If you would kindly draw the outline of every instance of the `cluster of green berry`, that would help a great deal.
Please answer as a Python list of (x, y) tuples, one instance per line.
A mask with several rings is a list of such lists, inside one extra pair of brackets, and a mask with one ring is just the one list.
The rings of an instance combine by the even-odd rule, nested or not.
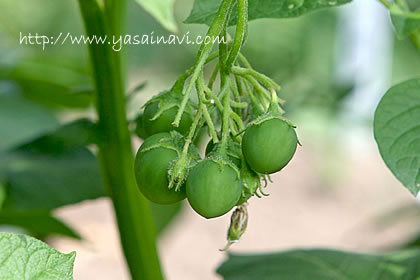
[[(268, 175), (277, 172), (287, 165), (295, 153), (298, 141), (293, 125), (282, 117), (284, 112), (281, 107), (284, 101), (278, 99), (277, 92), (280, 88), (272, 79), (254, 70), (240, 50), (246, 40), (248, 0), (237, 0), (238, 13), (235, 37), (230, 43), (219, 45), (219, 51), (211, 55), (213, 45), (209, 44), (201, 46), (194, 66), (179, 78), (171, 89), (162, 93), (148, 101), (145, 105), (143, 113), (138, 117), (136, 131), (139, 136), (145, 140), (137, 152), (135, 164), (135, 173), (138, 185), (144, 196), (155, 203), (164, 204), (174, 203), (187, 198), (191, 206), (197, 213), (206, 218), (214, 218), (225, 214), (237, 205), (243, 205), (253, 196), (263, 194), (261, 180), (267, 180)], [(218, 12), (206, 36), (227, 36), (226, 30), (235, 0), (223, 0)], [(211, 138), (206, 148), (204, 159), (201, 158), (199, 151), (195, 144), (197, 137), (205, 130)], [(214, 65), (212, 73), (206, 81), (204, 74), (206, 69)], [(194, 102), (191, 93), (195, 90), (197, 97)], [(217, 80), (221, 81), (219, 86), (215, 86)], [(247, 213), (244, 209), (237, 213)]]
[[(151, 201), (161, 204), (169, 204), (177, 202), (187, 197), (192, 207), (201, 215), (207, 218), (217, 217), (226, 213), (236, 205), (241, 205), (254, 195), (258, 195), (257, 190), (261, 188), (261, 178), (281, 170), (291, 159), (295, 152), (298, 143), (294, 127), (281, 116), (278, 103), (272, 101), (267, 111), (248, 123), (243, 133), (232, 134), (231, 129), (227, 138), (215, 144), (214, 139), (210, 140), (205, 149), (205, 158), (202, 160), (198, 149), (191, 141), (195, 138), (189, 140), (186, 156), (182, 162), (184, 166), (180, 169), (176, 167), (185, 152), (186, 140), (185, 136), (193, 125), (193, 114), (195, 105), (190, 101), (178, 127), (173, 127), (172, 123), (179, 109), (178, 99), (182, 92), (177, 92), (173, 89), (152, 99), (146, 104), (144, 112), (137, 120), (137, 134), (145, 139), (136, 156), (135, 171), (138, 185), (142, 193)], [(179, 174), (183, 175), (180, 180), (174, 176)]]

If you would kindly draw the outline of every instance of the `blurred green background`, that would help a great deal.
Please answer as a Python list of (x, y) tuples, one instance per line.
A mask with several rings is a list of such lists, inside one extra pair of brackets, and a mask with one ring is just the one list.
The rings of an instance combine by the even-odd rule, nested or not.
[[(0, 224), (16, 226), (40, 238), (55, 234), (79, 238), (78, 234), (51, 214), (54, 209), (89, 199), (95, 199), (104, 195), (100, 180), (93, 149), (84, 147), (92, 143), (90, 128), (95, 125), (87, 118), (94, 120), (92, 84), (89, 74), (87, 47), (83, 45), (46, 46), (44, 51), (40, 45), (19, 45), (19, 34), (40, 34), (54, 37), (61, 33), (85, 34), (76, 1), (65, 0), (61, 1), (47, 0), (24, 1), (2, 0), (0, 6), (2, 13), (0, 20), (0, 204), (3, 209), (0, 213)], [(351, 143), (343, 141), (361, 133), (372, 141), (372, 122), (374, 106), (361, 113), (353, 109), (366, 100), (357, 91), (362, 83), (379, 83), (376, 92), (371, 92), (371, 101), (374, 105), (391, 84), (419, 75), (420, 71), (420, 56), (409, 40), (399, 41), (395, 39), (385, 12), (374, 0), (360, 0), (348, 6), (312, 14), (297, 19), (277, 20), (258, 20), (250, 24), (249, 37), (243, 52), (258, 71), (272, 77), (283, 86), (279, 96), (287, 100), (286, 108), (289, 118), (297, 122), (302, 144), (310, 150), (316, 175), (324, 192), (339, 187), (340, 179), (350, 166), (348, 162), (336, 163), (343, 160), (343, 154), (353, 154)], [(141, 45), (124, 47), (127, 92), (144, 82), (148, 85), (127, 104), (129, 120), (135, 118), (143, 103), (150, 97), (168, 88), (182, 72), (193, 64), (198, 46), (185, 45)], [(387, 67), (378, 69), (368, 57), (356, 65), (366, 66), (364, 71), (342, 69), (354, 50), (369, 50), (370, 46), (353, 33), (352, 22), (358, 22), (355, 5), (375, 12), (378, 24), (364, 36), (381, 35), (382, 45), (370, 53), (377, 53)], [(169, 35), (156, 21), (133, 1), (129, 1), (127, 34), (142, 34)], [(187, 25), (182, 23), (192, 6), (192, 0), (179, 0), (176, 4), (176, 13), (181, 35), (189, 31), (191, 37), (204, 34), (207, 28), (202, 25)], [(162, 211), (161, 207), (155, 211), (158, 222), (162, 228), (180, 206)], [(360, 74), (370, 71), (374, 79), (361, 79)], [(396, 215), (395, 222), (403, 215)], [(72, 123), (63, 128), (64, 123)]]

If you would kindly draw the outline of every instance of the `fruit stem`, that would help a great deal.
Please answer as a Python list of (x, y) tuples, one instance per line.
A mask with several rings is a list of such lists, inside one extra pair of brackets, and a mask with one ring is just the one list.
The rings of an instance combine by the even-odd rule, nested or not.
[[(185, 83), (186, 80), (193, 74), (194, 68), (195, 67), (191, 67), (191, 68), (184, 72), (177, 80), (172, 87), (171, 90), (176, 90), (182, 93)], [(210, 55), (205, 62), (206, 65), (218, 57), (218, 53), (214, 53)]]
[(232, 73), (236, 75), (243, 76), (251, 76), (257, 80), (261, 83), (267, 88), (270, 89), (272, 88), (279, 91), (280, 87), (275, 81), (265, 75), (258, 72), (250, 68), (243, 68), (235, 66), (233, 66), (232, 69)]
[(221, 114), (223, 110), (223, 106), (219, 99), (216, 95), (208, 86), (204, 85), (204, 89), (205, 91), (214, 102), (216, 106), (220, 112)]
[[(222, 138), (220, 147), (219, 152), (221, 154), (225, 154), (226, 152), (228, 136), (229, 136), (229, 123), (231, 110), (230, 103), (230, 95), (229, 91), (230, 87), (229, 70), (227, 63), (228, 55), (227, 44), (220, 44), (219, 47), (219, 54), (220, 76), (220, 89), (226, 89), (226, 92), (223, 92), (223, 98), (221, 91), (220, 97), (223, 101), (222, 122)], [(226, 27), (225, 25), (222, 32), (222, 36), (227, 37)]]
[(248, 103), (244, 102), (238, 102), (231, 100), (231, 107), (242, 109), (246, 108), (248, 107)]
[(271, 100), (270, 105), (268, 111), (273, 114), (276, 115), (280, 115), (284, 114), (284, 110), (279, 106), (279, 103), (277, 93), (274, 89), (271, 89)]
[(211, 89), (213, 89), (213, 86), (219, 72), (220, 67), (219, 64), (217, 64), (214, 69), (212, 73), (208, 83), (208, 87)]
[[(96, 97), (95, 102), (98, 118), (98, 127), (106, 140), (98, 144), (98, 156), (102, 178), (107, 192), (112, 200), (120, 235), (121, 245), (133, 280), (156, 280), (163, 279), (155, 242), (155, 232), (154, 223), (147, 200), (140, 194), (135, 181), (133, 168), (134, 158), (132, 153), (131, 140), (126, 117), (126, 104), (119, 52), (114, 52), (110, 46), (98, 44), (90, 44), (89, 49), (92, 66)], [(79, 4), (86, 30), (88, 35), (104, 37), (113, 34), (121, 34), (121, 24), (125, 7), (125, 1), (106, 0), (104, 10), (96, 0), (79, 0)]]
[[(188, 158), (188, 151), (200, 122), (202, 115), (203, 111), (203, 107), (201, 106), (200, 106), (196, 113), (191, 127), (188, 135), (186, 139), (185, 140), (185, 144), (184, 144), (182, 153), (176, 161), (173, 168), (176, 170), (178, 169), (181, 170), (188, 168), (189, 163), (187, 162)], [(179, 191), (182, 181), (184, 181), (184, 178), (179, 178), (179, 174), (183, 174), (182, 170), (180, 173), (176, 172), (172, 173), (170, 177), (170, 182), (168, 188), (171, 189), (174, 185), (174, 184), (177, 180), (178, 182), (176, 186), (175, 191)]]
[(242, 53), (239, 53), (238, 57), (240, 62), (247, 68), (253, 69), (253, 68), (249, 62), (246, 58)]
[(248, 84), (248, 83), (245, 82), (244, 85), (246, 89), (247, 94), (251, 102), (253, 112), (255, 116), (254, 117), (258, 116), (264, 113), (264, 111), (261, 107), (262, 104), (258, 103), (255, 96), (254, 95), (253, 91), (250, 88)]
[(237, 8), (238, 12), (238, 18), (236, 26), (235, 36), (232, 48), (226, 63), (226, 67), (229, 71), (236, 61), (241, 49), (242, 45), (244, 44), (248, 28), (248, 0), (238, 0)]
[(215, 144), (219, 142), (216, 130), (211, 117), (209, 113), (208, 109), (205, 103), (204, 87), (204, 83), (202, 73), (201, 74), (197, 81), (197, 92), (199, 100), (199, 105), (204, 116), (204, 118), (208, 126), (210, 133)]
[[(173, 126), (178, 127), (193, 88), (202, 70), (203, 66), (211, 51), (214, 45), (214, 40), (210, 40), (210, 43), (203, 42), (198, 52), (193, 72), (191, 78), (189, 82), (179, 109), (173, 123), (172, 122)], [(210, 38), (216, 38), (224, 30), (229, 18), (235, 0), (223, 0), (220, 6), (215, 18), (210, 26), (206, 35)]]
[(189, 165), (190, 165), (188, 157), (188, 151), (194, 137), (200, 126), (200, 121), (202, 118), (203, 110), (203, 106), (199, 106), (199, 108), (196, 113), (188, 135), (185, 141), (182, 152), (178, 159), (177, 159), (169, 172), (170, 176), (169, 177), (169, 184), (168, 188), (171, 190), (176, 182), (175, 191), (180, 191), (181, 186), (185, 179), (185, 174), (187, 174), (186, 170), (187, 170)]
[(245, 129), (245, 127), (241, 118), (239, 115), (232, 111), (231, 110), (231, 114), (230, 116), (235, 122), (238, 126), (239, 130), (241, 130)]
[[(233, 94), (234, 101), (233, 99), (232, 102), (232, 107), (234, 103), (237, 104), (241, 103), (241, 101), (240, 97), (239, 92), (235, 84), (233, 83), (231, 83), (230, 87), (231, 91)], [(235, 106), (235, 108), (242, 108), (246, 108), (246, 104), (248, 103), (244, 103), (245, 105), (244, 107), (242, 106), (239, 107)]]
[(270, 97), (270, 93), (256, 81), (253, 77), (249, 76), (243, 76), (244, 79), (252, 85), (256, 92), (259, 96), (259, 100), (264, 109), (266, 109), (268, 106), (271, 99)]
[[(231, 100), (230, 99), (230, 94), (228, 93), (224, 96), (223, 101), (223, 106), (222, 125), (222, 143), (227, 143), (227, 141), (229, 134), (229, 122), (232, 111), (230, 105)], [(224, 83), (230, 83), (230, 80), (226, 78), (225, 79)]]

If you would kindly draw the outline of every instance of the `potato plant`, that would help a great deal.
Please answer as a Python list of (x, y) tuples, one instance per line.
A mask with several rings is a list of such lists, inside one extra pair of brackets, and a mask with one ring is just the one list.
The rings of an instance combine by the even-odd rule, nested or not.
[[(42, 135), (32, 140), (0, 148), (0, 154), (5, 160), (0, 159), (0, 187), (4, 181), (8, 191), (0, 194), (0, 220), (26, 229), (40, 239), (52, 233), (80, 239), (79, 235), (50, 213), (57, 207), (107, 195), (112, 199), (124, 254), (132, 279), (164, 280), (156, 247), (155, 221), (160, 229), (170, 219), (156, 213), (155, 204), (174, 205), (185, 199), (197, 214), (209, 220), (231, 213), (231, 222), (228, 228), (226, 249), (238, 242), (248, 226), (248, 200), (266, 197), (264, 189), (271, 180), (270, 175), (279, 172), (290, 162), (301, 143), (309, 140), (299, 138), (298, 124), (287, 118), (280, 85), (273, 79), (257, 70), (243, 52), (247, 42), (249, 21), (264, 18), (291, 18), (349, 3), (352, 0), (286, 0), (282, 1), (230, 0), (195, 0), (193, 8), (185, 23), (206, 24), (208, 28), (206, 36), (223, 38), (225, 43), (205, 42), (199, 46), (193, 66), (180, 74), (171, 87), (148, 100), (132, 120), (128, 120), (123, 55), (107, 44), (89, 44), (89, 51), (96, 120), (82, 119), (60, 127), (56, 122), (43, 121)], [(230, 255), (217, 271), (224, 279), (418, 279), (420, 275), (420, 249), (407, 249), (388, 254), (373, 255), (324, 249), (298, 250), (256, 255)], [(381, 154), (386, 164), (398, 180), (416, 197), (420, 190), (420, 79), (416, 78), (396, 85), (385, 94), (375, 111), (374, 134)], [(75, 253), (61, 254), (40, 241), (29, 236), (0, 233), (0, 279), (72, 279), (72, 270)], [(88, 188), (73, 189), (66, 185), (66, 195), (44, 194), (53, 197), (44, 203), (37, 191), (30, 198), (20, 195), (11, 178), (25, 179), (26, 172), (14, 177), (12, 167), (21, 163), (22, 158), (38, 178), (48, 176), (50, 171), (62, 165), (78, 174), (88, 174), (77, 183)], [(119, 36), (125, 32), (126, 0), (78, 0), (87, 36)], [(389, 12), (398, 38), (410, 38), (420, 52), (420, 6), (415, 2), (379, 0)], [(176, 31), (177, 27), (172, 15), (173, 0), (135, 0), (169, 31)], [(143, 142), (134, 156), (132, 150), (132, 137), (141, 138)], [(71, 178), (72, 174), (63, 172), (45, 184), (56, 185), (60, 178)], [(203, 134), (209, 139), (205, 148), (197, 145)], [(4, 98), (5, 108), (15, 106), (14, 102)], [(99, 169), (89, 165), (98, 158)], [(31, 113), (49, 119), (34, 109)], [(96, 153), (86, 147), (94, 145)], [(28, 112), (28, 107), (22, 106), (22, 112)], [(53, 153), (53, 159), (44, 160)]]

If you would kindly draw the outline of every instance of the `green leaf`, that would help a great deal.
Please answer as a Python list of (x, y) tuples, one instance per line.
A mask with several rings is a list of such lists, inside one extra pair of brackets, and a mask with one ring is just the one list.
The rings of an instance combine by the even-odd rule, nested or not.
[[(29, 220), (34, 221), (37, 215), (39, 219), (45, 219), (45, 223), (56, 223), (52, 221), (48, 221), (54, 217), (41, 217), (42, 212), (33, 212), (33, 210), (48, 210), (89, 199), (93, 199), (105, 196), (104, 190), (99, 174), (97, 160), (91, 152), (84, 147), (88, 145), (102, 141), (96, 125), (88, 119), (81, 119), (64, 125), (52, 132), (21, 146), (13, 151), (6, 154), (0, 155), (0, 174), (4, 172), (7, 193), (4, 207), (9, 210), (27, 210), (21, 214), (22, 220), (4, 218), (10, 223), (14, 221), (16, 226), (21, 226), (28, 229), (27, 226), (18, 224), (24, 221), (23, 216), (31, 212), (34, 216)], [(179, 203), (171, 205), (158, 205), (150, 203), (154, 220), (158, 232), (163, 231), (180, 211), (182, 205)], [(33, 232), (43, 234), (41, 225), (34, 225)], [(73, 235), (69, 232), (62, 231), (57, 234)], [(45, 232), (56, 233), (46, 227)], [(2, 215), (0, 211), (0, 223), (8, 224), (2, 221)]]
[(90, 83), (89, 77), (85, 74), (65, 66), (55, 65), (47, 61), (38, 62), (29, 60), (24, 62), (19, 62), (15, 65), (9, 68), (5, 67), (0, 68), (0, 76), (4, 76), (6, 80), (14, 81), (20, 88), (25, 98), (32, 101), (49, 107), (61, 109), (72, 108), (86, 108), (92, 105), (94, 90), (90, 87), (79, 88), (83, 85)]
[(382, 157), (388, 167), (399, 181), (411, 192), (415, 195), (418, 195), (420, 188), (420, 79), (413, 79), (392, 87), (384, 96), (376, 109), (374, 121), (374, 133), (377, 144)]
[(77, 239), (81, 239), (80, 235), (77, 233), (67, 225), (58, 219), (52, 216), (49, 212), (39, 211), (2, 211), (0, 214), (0, 225), (4, 225), (15, 226), (22, 228), (26, 230), (30, 233), (37, 236), (59, 235)]
[(391, 17), (393, 25), (399, 39), (403, 39), (407, 37), (420, 29), (420, 12), (415, 13), (405, 12), (399, 7), (397, 5), (393, 5), (390, 10)]
[(0, 157), (0, 172), (5, 177), (7, 197), (4, 203), (8, 209), (23, 210), (49, 210), (66, 205), (77, 203), (89, 199), (94, 199), (105, 196), (104, 189), (100, 177), (97, 160), (91, 151), (83, 147), (98, 140), (96, 126), (88, 120), (80, 120), (63, 126), (52, 133), (38, 138)]
[(88, 119), (79, 119), (63, 125), (52, 132), (44, 135), (35, 139), (30, 142), (20, 146), (16, 151), (33, 152), (37, 152), (45, 154), (59, 154), (68, 152), (74, 149), (82, 148), (92, 144), (98, 143), (101, 139), (99, 130), (97, 129), (97, 125)]
[[(286, 0), (282, 1), (274, 0), (249, 0), (249, 20), (253, 20), (261, 18), (289, 18), (296, 17), (315, 11), (326, 8), (339, 6), (351, 2), (351, 0)], [(216, 14), (222, 0), (195, 0), (193, 8), (189, 16), (185, 21), (185, 23), (194, 23), (210, 25)], [(235, 8), (231, 18), (230, 25), (234, 25), (236, 23), (237, 15)]]
[(136, 2), (155, 18), (163, 27), (172, 32), (177, 32), (177, 25), (174, 16), (174, 6), (175, 0), (136, 0)]
[(404, 248), (410, 248), (415, 247), (420, 249), (420, 230), (416, 237), (414, 237), (405, 244)]
[(0, 95), (0, 129), (2, 137), (0, 143), (0, 151), (9, 149), (20, 145), (49, 131), (53, 130), (59, 126), (59, 124), (52, 112), (46, 110), (40, 106), (35, 105), (24, 99), (16, 96), (6, 96)]
[(83, 148), (62, 154), (54, 154), (50, 155), (32, 152), (18, 151), (9, 156), (9, 160), (6, 175), (7, 185), (7, 197), (5, 203), (5, 207), (21, 210), (50, 210), (59, 207), (80, 202), (89, 199), (95, 199), (104, 196), (104, 191), (101, 182), (96, 157), (88, 150)]
[(292, 279), (329, 280), (359, 280), (363, 279), (376, 280), (399, 280), (403, 279), (412, 280), (418, 280), (420, 273), (420, 250), (405, 251), (387, 255), (371, 255), (321, 249), (315, 249), (313, 250), (295, 250), (272, 254), (250, 255), (229, 255), (229, 258), (218, 268), (217, 272), (224, 277), (225, 280), (252, 280), (256, 279), (263, 280), (288, 280)]
[(63, 254), (50, 247), (44, 243), (34, 238), (23, 235), (17, 235), (5, 233), (0, 233), (0, 279), (9, 280), (73, 280), (73, 266), (76, 254), (75, 252), (67, 254)]

